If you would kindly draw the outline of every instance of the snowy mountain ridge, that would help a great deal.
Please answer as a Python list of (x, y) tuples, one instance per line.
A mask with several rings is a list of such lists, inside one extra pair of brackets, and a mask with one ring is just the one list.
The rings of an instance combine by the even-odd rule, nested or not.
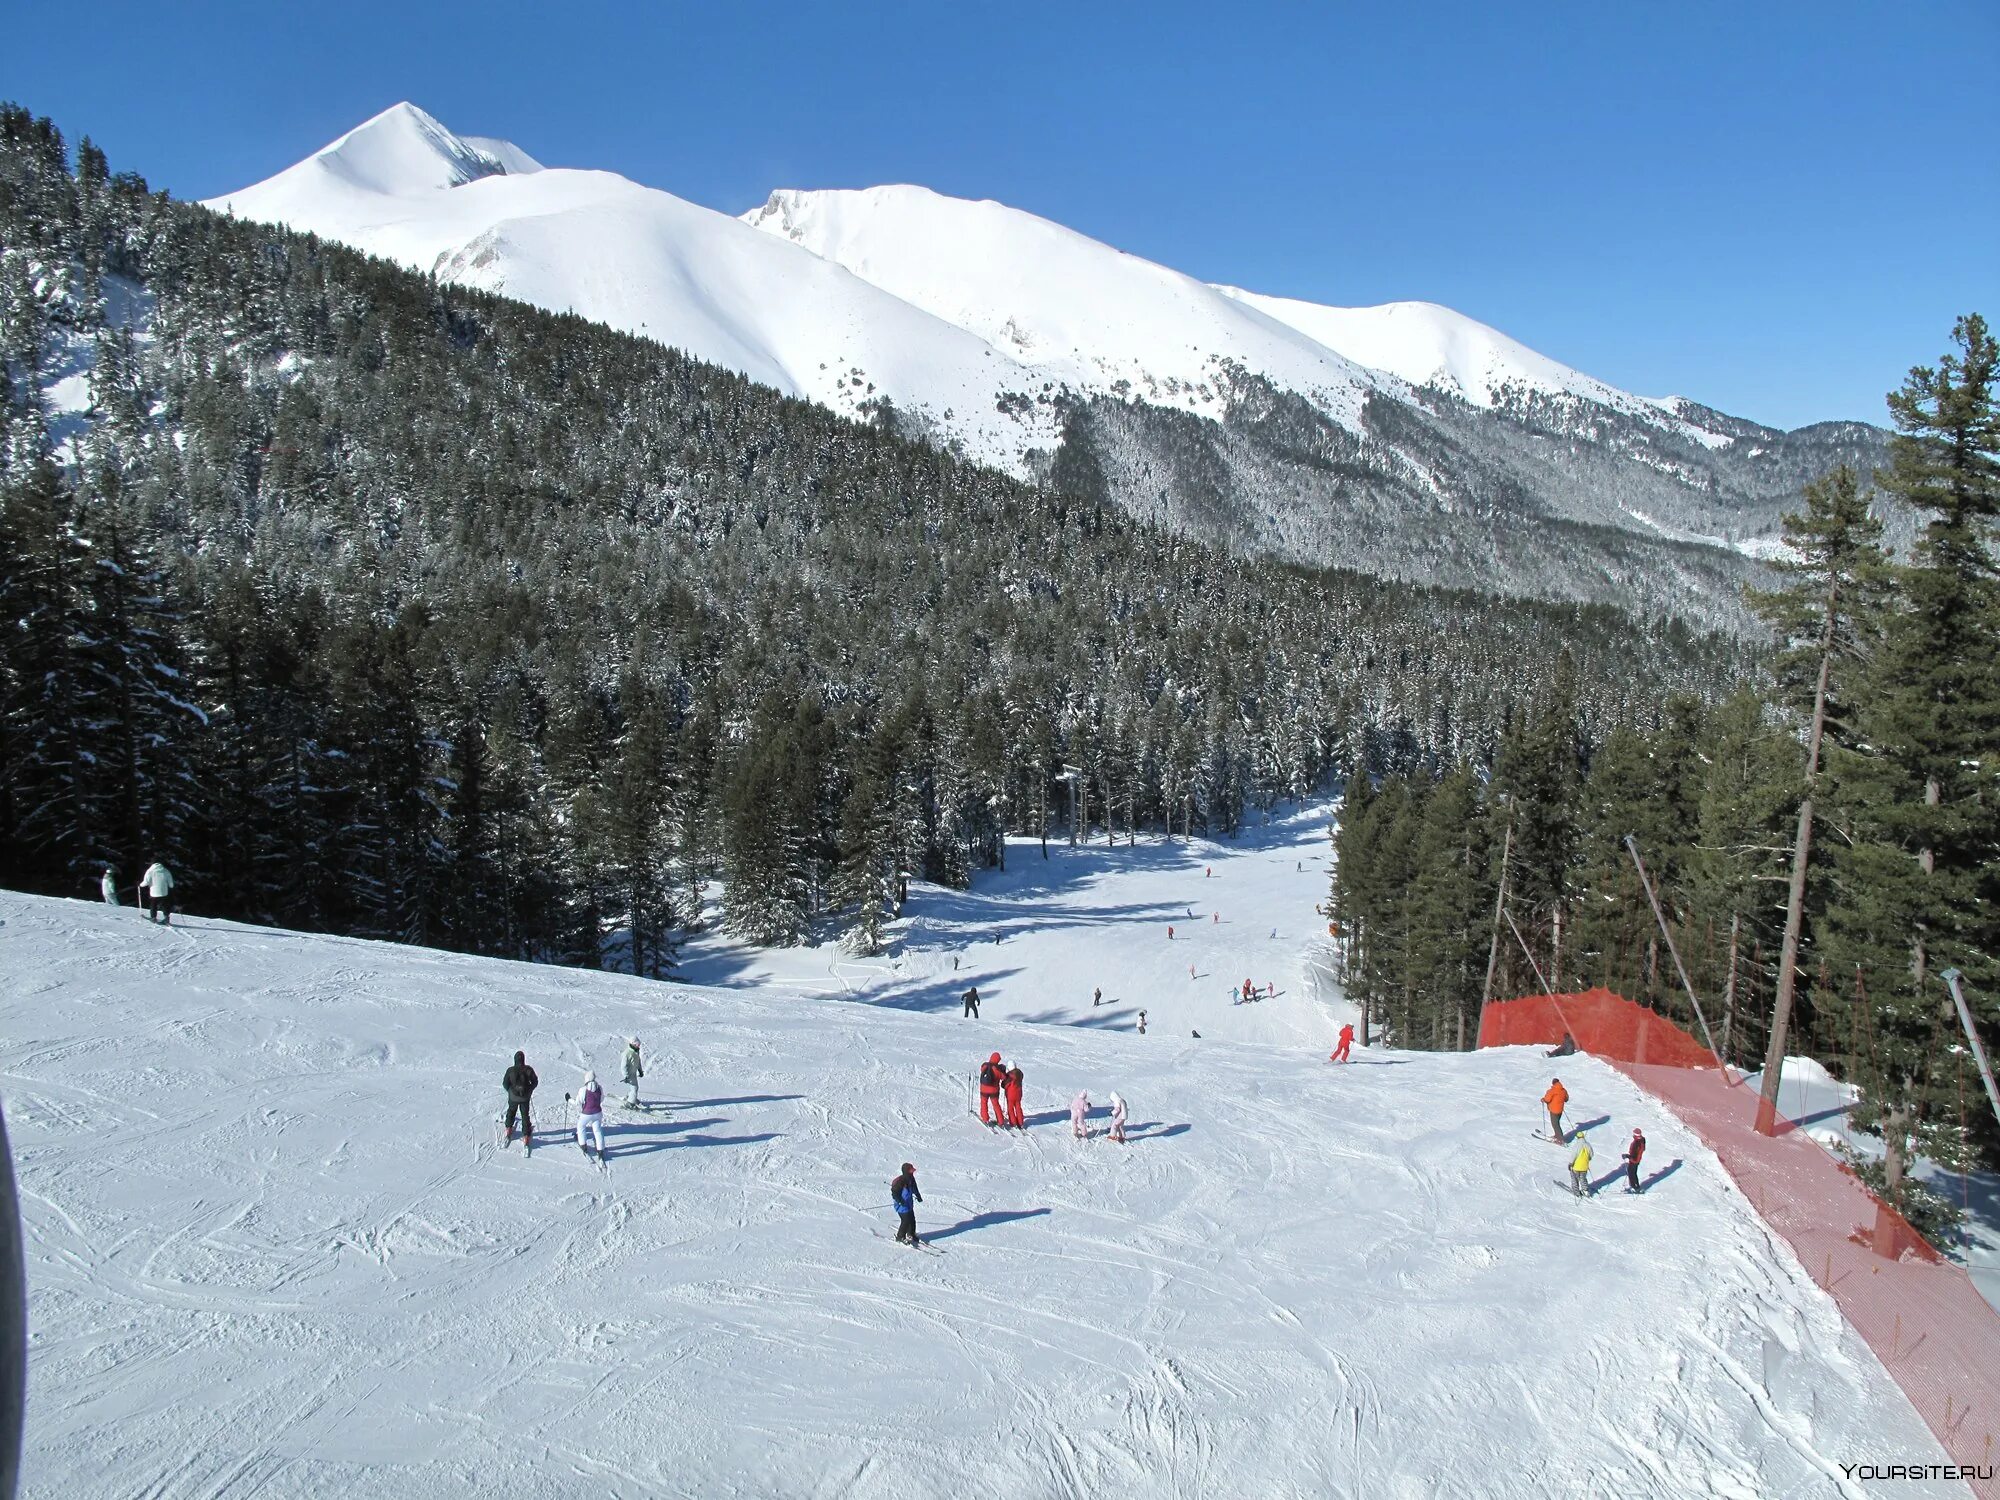
[(1780, 433), (1684, 399), (1646, 400), (1575, 370), (1451, 309), (1418, 301), (1348, 309), (1206, 283), (1018, 209), (905, 185), (834, 191), (780, 190), (738, 219), (607, 172), (546, 167), (504, 139), (459, 136), (413, 104), (398, 104), (267, 181), (211, 201), (218, 210), (315, 233), (454, 281), (636, 332), (856, 418), (883, 420), (1018, 476), (1047, 477), (1229, 546), (1398, 577), (1565, 598), (1612, 599), (1729, 617), (1750, 559), (1766, 554), (1802, 480), (1836, 460), (1871, 467), (1881, 434), (1858, 423)]

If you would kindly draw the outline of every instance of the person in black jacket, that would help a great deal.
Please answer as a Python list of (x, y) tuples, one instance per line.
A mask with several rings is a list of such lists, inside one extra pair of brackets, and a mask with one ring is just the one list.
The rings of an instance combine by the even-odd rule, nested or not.
[(507, 1097), (505, 1141), (511, 1142), (518, 1110), (524, 1142), (531, 1142), (533, 1129), (530, 1113), (531, 1097), (539, 1082), (537, 1074), (526, 1062), (523, 1051), (516, 1051), (512, 1065), (504, 1072), (502, 1081)]
[(901, 1174), (891, 1181), (892, 1202), (899, 1215), (899, 1228), (895, 1238), (914, 1247), (919, 1246), (913, 1205), (922, 1201), (913, 1164), (906, 1162), (901, 1165)]
[(968, 989), (962, 997), (963, 1008), (962, 1017), (978, 1018), (979, 1006), (980, 1000), (976, 986)]

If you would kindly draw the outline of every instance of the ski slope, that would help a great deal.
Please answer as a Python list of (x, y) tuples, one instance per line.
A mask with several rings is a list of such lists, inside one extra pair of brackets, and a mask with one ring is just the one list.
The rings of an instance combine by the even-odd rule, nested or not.
[[(671, 985), (194, 919), (155, 929), (132, 910), (0, 893), (0, 1069), (29, 1232), (32, 1350), (25, 1494), (39, 1496), (1043, 1496), (1861, 1496), (1838, 1463), (1943, 1459), (1887, 1375), (1694, 1139), (1617, 1074), (1583, 1057), (1560, 1065), (1601, 1152), (1594, 1200), (1557, 1186), (1566, 1154), (1529, 1133), (1551, 1066), (1532, 1048), (1449, 1057), (1371, 1051), (1331, 1067), (1319, 1043), (1339, 1014), (1294, 993), (1248, 1008), (1173, 975), (1162, 919), (1193, 892), (1223, 891), (1196, 966), (1289, 988), (1324, 879), (1310, 813), (1226, 845), (1009, 852), (1009, 872), (953, 899), (919, 888), (895, 953), (852, 971), (824, 949), (765, 958), (713, 940), (688, 955), (701, 984)], [(631, 1031), (647, 1041), (651, 1110), (611, 1113), (608, 1173), (548, 1131), (586, 1061), (608, 1074)], [(994, 1047), (1025, 1067), (1030, 1131), (992, 1135), (966, 1114), (965, 1069)], [(517, 1046), (540, 1068), (543, 1143), (531, 1158), (495, 1146), (499, 1074)], [(1115, 1086), (1132, 1104), (1131, 1142), (1072, 1141), (1065, 1106), (1080, 1087), (1102, 1106)], [(886, 1185), (901, 1160), (917, 1163), (932, 1254), (896, 1247)], [(1632, 1125), (1648, 1132), (1650, 1192), (1629, 1198), (1610, 1179)], [(1124, 1008), (1147, 996), (1149, 1034), (1090, 1016), (1095, 975)], [(958, 1016), (959, 974), (993, 997), (977, 1023)]]

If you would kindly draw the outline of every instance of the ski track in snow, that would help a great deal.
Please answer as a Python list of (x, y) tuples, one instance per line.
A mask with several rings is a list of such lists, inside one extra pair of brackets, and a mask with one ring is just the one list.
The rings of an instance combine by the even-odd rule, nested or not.
[[(1838, 1463), (1943, 1457), (1885, 1373), (1690, 1135), (1621, 1076), (1582, 1057), (1561, 1064), (1608, 1169), (1634, 1123), (1671, 1174), (1645, 1197), (1568, 1198), (1559, 1153), (1527, 1132), (1551, 1066), (1533, 1048), (1455, 1057), (1367, 1050), (1348, 1068), (1324, 1061), (1340, 1005), (1316, 1006), (1302, 980), (1325, 878), (1322, 808), (1221, 845), (1009, 849), (1009, 870), (962, 894), (918, 888), (894, 949), (876, 960), (692, 944), (685, 987), (194, 920), (164, 932), (129, 910), (0, 894), (0, 1064), (28, 1228), (32, 1340), (27, 1496), (894, 1496), (950, 1490), (1023, 1496), (1850, 1495)], [(607, 1109), (608, 1175), (555, 1130), (564, 1093), (632, 1031), (647, 1039), (649, 1110)], [(992, 1133), (968, 1116), (964, 1073), (993, 1046), (1025, 1066), (1028, 1133)], [(519, 1045), (543, 1076), (537, 1152), (497, 1149), (498, 1075)], [(917, 1162), (933, 1256), (894, 1246), (886, 1184), (901, 1159)], [(1131, 1142), (1121, 1150), (1102, 1136), (1112, 1086), (1132, 1101)], [(1070, 1139), (1067, 1100), (1089, 1087), (1096, 1139)], [(1232, 1007), (1223, 989), (1247, 976), (1284, 994)], [(1119, 1018), (1092, 1017), (1089, 989), (1110, 975)], [(961, 1020), (956, 994), (979, 982), (983, 1019)], [(1169, 945), (1163, 911), (1204, 913)]]

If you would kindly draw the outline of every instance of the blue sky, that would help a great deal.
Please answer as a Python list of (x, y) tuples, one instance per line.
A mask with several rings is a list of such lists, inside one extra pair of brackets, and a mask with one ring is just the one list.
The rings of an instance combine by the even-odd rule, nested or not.
[(1022, 207), (1203, 278), (1344, 305), (1415, 297), (1453, 305), (1574, 366), (1643, 394), (1681, 393), (1778, 426), (1837, 416), (1882, 420), (1884, 391), (1946, 348), (1952, 317), (1976, 309), (2000, 321), (2000, 159), (1993, 122), (2000, 34), (1997, 0), (1492, 4), (1177, 4), (771, 6), (745, 0), (576, 4), (100, 4), (81, 27), (15, 27), (0, 57), (0, 92), (103, 145), (113, 162), (185, 197), (211, 195), (267, 177), (384, 107), (408, 97), (462, 133), (506, 136), (549, 164), (599, 166), (734, 213), (772, 189), (908, 181)]

